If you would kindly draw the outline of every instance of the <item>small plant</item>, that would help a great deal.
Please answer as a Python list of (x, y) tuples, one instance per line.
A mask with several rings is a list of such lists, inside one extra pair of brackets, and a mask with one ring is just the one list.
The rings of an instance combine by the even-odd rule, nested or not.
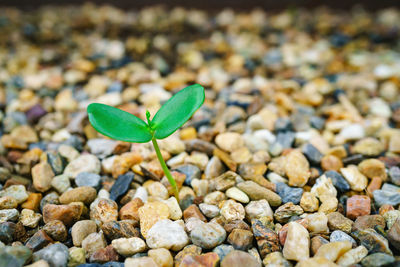
[(185, 123), (203, 103), (205, 98), (204, 88), (197, 84), (186, 87), (170, 98), (158, 111), (150, 121), (150, 112), (146, 110), (147, 123), (141, 119), (129, 113), (105, 104), (93, 103), (89, 105), (87, 109), (89, 120), (93, 127), (100, 133), (113, 139), (129, 142), (138, 143), (145, 143), (151, 140), (161, 166), (173, 189), (175, 197), (179, 201), (177, 185), (168, 168), (161, 154), (157, 141), (157, 139), (163, 139), (169, 136), (173, 133)]

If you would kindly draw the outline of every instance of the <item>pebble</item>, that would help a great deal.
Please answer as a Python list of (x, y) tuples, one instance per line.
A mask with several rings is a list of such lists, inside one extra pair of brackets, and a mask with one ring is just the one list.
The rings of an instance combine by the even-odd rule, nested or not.
[(87, 187), (92, 187), (98, 190), (101, 184), (101, 179), (100, 175), (96, 174), (97, 173), (82, 172), (78, 174), (75, 179), (75, 183), (78, 187), (89, 186)]
[(48, 246), (34, 253), (33, 254), (33, 260), (37, 260), (41, 259), (46, 261), (52, 267), (63, 267), (67, 265), (69, 253), (68, 251), (68, 247), (60, 243), (56, 243)]
[(239, 203), (238, 203), (233, 200), (228, 200), (226, 201), (225, 201), (221, 208), (220, 212), (224, 219), (229, 222), (230, 221), (240, 220), (244, 219), (245, 215), (245, 210), (243, 206)]
[(28, 209), (23, 209), (20, 214), (19, 221), (26, 227), (32, 228), (36, 228), (42, 218), (42, 215), (38, 213), (36, 213), (32, 210)]
[(52, 180), (55, 175), (50, 165), (46, 162), (41, 162), (33, 167), (31, 172), (32, 176), (33, 184), (35, 188), (36, 189), (41, 192), (44, 192), (50, 189)]
[(234, 250), (227, 254), (221, 262), (221, 267), (239, 267), (245, 265), (251, 267), (260, 267), (261, 265), (253, 256), (248, 253), (238, 250)]
[(304, 145), (302, 149), (302, 153), (305, 155), (308, 160), (312, 165), (316, 165), (321, 163), (321, 158), (322, 160), (323, 155), (316, 147), (309, 143), (305, 145)]
[(215, 139), (215, 143), (222, 149), (228, 152), (231, 152), (240, 148), (244, 146), (244, 141), (241, 135), (237, 133), (231, 132), (228, 132), (217, 135)]
[(247, 181), (237, 184), (237, 187), (249, 196), (250, 199), (253, 200), (266, 199), (269, 203), (269, 204), (274, 207), (280, 205), (282, 201), (279, 195), (268, 189), (263, 187), (252, 181)]
[(249, 219), (266, 217), (267, 216), (271, 218), (273, 218), (273, 212), (268, 202), (264, 199), (256, 201), (252, 201), (245, 207), (246, 215)]
[(138, 225), (137, 221), (131, 220), (123, 220), (119, 221), (112, 221), (105, 223), (101, 226), (101, 229), (108, 240), (111, 240), (121, 238), (139, 237), (139, 231), (134, 227)]
[(276, 184), (276, 191), (281, 198), (282, 199), (282, 203), (286, 203), (291, 202), (294, 204), (299, 204), (303, 193), (303, 189), (301, 188), (297, 188), (288, 186), (284, 183), (281, 182), (277, 183)]
[(194, 244), (205, 249), (211, 249), (222, 243), (225, 240), (226, 236), (226, 232), (223, 227), (218, 224), (214, 223), (205, 223), (200, 225), (196, 228), (191, 231), (190, 237), (193, 243)]
[(99, 198), (90, 205), (90, 219), (95, 221), (97, 225), (101, 226), (104, 222), (105, 223), (112, 221), (116, 221), (118, 217), (118, 206), (116, 202), (110, 199)]
[(302, 195), (300, 202), (300, 205), (302, 209), (306, 212), (314, 212), (318, 210), (319, 206), (319, 202), (317, 198), (310, 192), (304, 192)]
[(348, 251), (342, 255), (341, 255), (337, 261), (337, 264), (341, 266), (350, 266), (358, 263), (364, 258), (368, 255), (368, 250), (363, 246), (359, 246), (355, 248)]
[(71, 235), (74, 246), (79, 247), (82, 245), (82, 241), (90, 234), (98, 232), (97, 231), (97, 226), (95, 222), (90, 220), (84, 220), (76, 222), (72, 227), (71, 230)]
[(202, 203), (199, 206), (200, 210), (206, 217), (211, 218), (217, 217), (220, 213), (220, 209), (215, 205), (213, 205)]
[(16, 209), (2, 209), (4, 210), (0, 210), (0, 223), (2, 222), (13, 221), (17, 221), (19, 217), (20, 214), (18, 210)]
[(371, 214), (371, 201), (369, 197), (367, 196), (359, 195), (355, 195), (353, 196), (347, 200), (346, 211), (346, 216), (351, 219), (355, 219), (360, 216), (367, 215)]
[(214, 248), (212, 252), (215, 252), (219, 257), (220, 261), (222, 261), (225, 257), (228, 254), (235, 249), (232, 247), (234, 246), (230, 245), (222, 244)]
[(385, 218), (380, 215), (374, 214), (376, 215), (370, 215), (358, 216), (354, 223), (353, 228), (353, 229), (362, 230), (368, 229), (370, 228), (372, 229), (376, 227), (380, 227), (384, 228), (386, 227)]
[(97, 195), (97, 193), (95, 189), (91, 187), (85, 186), (81, 187), (77, 187), (67, 191), (62, 194), (59, 198), (60, 203), (63, 204), (68, 204), (74, 202), (82, 202), (87, 205), (90, 205), (95, 199)]
[(322, 245), (318, 250), (314, 257), (320, 257), (325, 258), (331, 261), (331, 262), (335, 262), (340, 256), (348, 251), (352, 248), (352, 243), (348, 241), (336, 241), (338, 242), (333, 242), (326, 244)]
[(301, 187), (305, 185), (310, 177), (309, 164), (306, 158), (301, 152), (297, 150), (293, 150), (286, 156), (285, 165), (285, 170), (286, 174), (289, 179), (289, 185), (292, 186)]
[(49, 235), (52, 239), (63, 242), (64, 241), (67, 239), (68, 234), (66, 226), (61, 221), (57, 220), (51, 220), (43, 226), (43, 230), (47, 233), (45, 234)]
[(148, 257), (144, 256), (146, 257), (134, 258), (126, 258), (124, 263), (125, 267), (157, 267), (157, 265), (151, 257)]
[(252, 247), (253, 240), (253, 236), (252, 232), (247, 230), (241, 229), (234, 229), (229, 235), (227, 239), (228, 243), (230, 243), (235, 249), (240, 250), (246, 251)]
[(338, 191), (344, 193), (342, 192), (346, 192), (350, 190), (350, 186), (348, 182), (344, 178), (341, 174), (336, 171), (328, 171), (323, 174), (328, 178), (330, 178), (333, 184), (337, 190)]
[(55, 176), (51, 181), (51, 186), (55, 189), (61, 194), (65, 192), (72, 187), (71, 186), (71, 185), (69, 177), (66, 175), (57, 175), (59, 176)]
[(28, 195), (24, 186), (22, 185), (11, 185), (0, 192), (0, 197), (11, 197), (16, 200), (18, 204), (20, 204), (24, 202), (28, 199)]
[(348, 234), (351, 232), (353, 224), (353, 221), (347, 218), (340, 213), (338, 212), (332, 212), (327, 215), (328, 219), (328, 225), (330, 230), (332, 231), (336, 230), (340, 230)]
[(81, 247), (85, 250), (87, 259), (89, 257), (98, 250), (106, 247), (107, 245), (107, 243), (104, 236), (102, 232), (97, 233), (95, 232), (94, 232), (85, 237), (82, 241)]
[(97, 174), (100, 173), (101, 165), (99, 160), (96, 156), (88, 154), (86, 155), (82, 155), (77, 158), (73, 160), (68, 164), (64, 170), (64, 174), (69, 176), (70, 177), (75, 179), (78, 174), (84, 172), (88, 172)]
[(136, 237), (133, 237), (129, 238), (120, 238), (112, 240), (112, 245), (117, 252), (121, 255), (127, 257), (131, 256), (137, 253), (143, 252), (146, 248), (146, 243), (140, 238)]
[(283, 248), (283, 254), (286, 259), (299, 261), (309, 259), (310, 239), (309, 234), (307, 230), (300, 224), (296, 222), (290, 222), (288, 228), (287, 236), (286, 239), (285, 244)]
[(149, 230), (147, 233), (146, 241), (148, 246), (154, 249), (161, 248), (172, 249), (173, 251), (177, 251), (181, 250), (184, 246), (188, 244), (189, 240), (188, 236), (183, 228), (178, 222), (174, 222), (170, 220), (166, 219), (161, 219), (156, 222)]
[(340, 169), (340, 170), (342, 174), (349, 184), (351, 189), (355, 191), (361, 191), (365, 190), (367, 186), (368, 180), (358, 169), (357, 166), (353, 165), (349, 165), (345, 168)]
[(76, 205), (62, 205), (48, 204), (44, 206), (43, 211), (43, 221), (46, 223), (51, 221), (52, 220), (58, 220), (63, 222), (67, 226), (71, 225), (80, 218), (82, 211), (80, 207)]
[(289, 202), (285, 204), (276, 209), (274, 215), (274, 219), (279, 222), (281, 223), (285, 223), (289, 221), (289, 219), (293, 216), (297, 216), (303, 214), (304, 212), (300, 206), (299, 205), (295, 205), (291, 202)]
[(116, 201), (116, 200), (127, 192), (134, 177), (134, 174), (131, 172), (129, 172), (122, 175), (118, 176), (118, 178), (114, 183), (110, 190), (110, 199)]
[(314, 213), (309, 215), (307, 215), (306, 219), (308, 220), (308, 224), (307, 229), (308, 231), (309, 229), (310, 233), (324, 233), (329, 232), (328, 225), (327, 226), (328, 221), (328, 217), (323, 213), (319, 212), (318, 213)]
[(226, 191), (225, 193), (227, 197), (235, 200), (239, 202), (244, 204), (249, 203), (250, 200), (248, 196), (241, 190), (236, 187), (232, 187), (227, 190)]
[(353, 247), (357, 245), (356, 241), (349, 235), (344, 232), (340, 230), (336, 230), (332, 232), (330, 236), (330, 242), (346, 241), (350, 241), (351, 242)]
[(148, 252), (148, 256), (152, 258), (157, 265), (161, 267), (173, 267), (173, 258), (171, 254), (168, 249), (162, 248), (158, 248), (160, 249), (150, 249)]
[(365, 257), (361, 262), (362, 266), (367, 267), (371, 267), (388, 265), (394, 262), (395, 260), (396, 259), (392, 256), (384, 253), (377, 252), (379, 253), (373, 253)]
[(369, 254), (376, 252), (381, 252), (386, 253), (392, 255), (392, 253), (389, 247), (389, 244), (387, 239), (379, 234), (373, 229), (366, 229), (364, 230), (358, 230), (360, 231), (354, 233), (355, 237), (359, 240), (360, 244), (361, 245), (365, 246), (368, 250)]

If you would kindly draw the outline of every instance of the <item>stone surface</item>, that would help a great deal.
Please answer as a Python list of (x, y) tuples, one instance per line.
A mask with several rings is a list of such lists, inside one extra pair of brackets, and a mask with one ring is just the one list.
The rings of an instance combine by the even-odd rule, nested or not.
[(82, 241), (90, 234), (97, 232), (97, 226), (95, 222), (90, 220), (83, 220), (77, 222), (72, 226), (71, 231), (71, 235), (74, 246), (80, 247), (82, 245)]
[(353, 165), (349, 165), (345, 168), (341, 168), (340, 170), (342, 174), (346, 180), (349, 184), (351, 189), (355, 191), (363, 191), (367, 186), (368, 181), (366, 177), (358, 170), (357, 166)]
[(87, 205), (88, 205), (93, 202), (97, 195), (97, 193), (95, 189), (91, 187), (85, 186), (81, 187), (78, 187), (65, 192), (60, 196), (59, 200), (61, 204), (68, 204), (72, 202), (82, 202)]
[(46, 247), (38, 251), (33, 254), (33, 259), (36, 260), (40, 259), (44, 260), (49, 263), (50, 267), (65, 267), (67, 264), (69, 254), (68, 249), (66, 246), (60, 243), (56, 243)]
[(337, 264), (341, 266), (350, 266), (358, 263), (364, 258), (368, 255), (368, 250), (363, 246), (359, 246), (355, 248), (348, 251), (342, 255), (341, 255), (337, 261)]
[(135, 221), (131, 220), (123, 220), (119, 221), (112, 221), (102, 224), (101, 229), (108, 240), (111, 240), (121, 238), (139, 237), (139, 233), (138, 229), (134, 228), (139, 224)]
[(66, 226), (61, 221), (57, 220), (51, 220), (43, 226), (43, 230), (47, 233), (45, 234), (49, 235), (52, 239), (63, 242), (64, 241), (67, 239), (68, 234)]
[(346, 211), (346, 216), (351, 219), (355, 219), (360, 216), (367, 215), (371, 214), (371, 201), (369, 197), (367, 196), (357, 195), (353, 196), (347, 200)]
[(352, 243), (348, 241), (336, 241), (338, 242), (333, 242), (326, 244), (322, 245), (318, 250), (314, 257), (320, 257), (325, 258), (332, 262), (334, 262), (342, 255), (348, 251), (352, 248)]
[(286, 175), (288, 176), (289, 180), (289, 184), (290, 186), (294, 186), (301, 187), (305, 185), (310, 177), (309, 164), (306, 158), (301, 152), (297, 150), (293, 150), (293, 151), (289, 153), (286, 157), (285, 168)]
[(252, 247), (253, 239), (253, 235), (251, 231), (240, 229), (234, 229), (229, 235), (227, 239), (228, 243), (230, 243), (235, 249), (240, 250), (246, 251)]
[(160, 267), (173, 267), (173, 258), (171, 254), (168, 249), (162, 248), (158, 248), (160, 249), (152, 249), (148, 251), (148, 256), (152, 258), (156, 264)]
[(169, 209), (167, 205), (161, 202), (150, 202), (152, 203), (147, 203), (143, 206), (139, 208), (139, 212), (140, 224), (141, 233), (145, 238), (147, 237), (147, 233), (155, 223), (159, 221), (164, 219), (168, 219), (169, 215)]
[(118, 217), (118, 206), (116, 202), (112, 200), (103, 198), (99, 198), (90, 205), (90, 219), (95, 221), (97, 225), (101, 226), (104, 222), (105, 223), (112, 221), (116, 221)]
[(112, 240), (111, 244), (118, 253), (123, 256), (128, 257), (140, 252), (143, 252), (146, 248), (146, 243), (141, 238), (135, 237), (131, 237), (133, 238), (121, 238)]
[(353, 224), (353, 221), (347, 218), (340, 213), (338, 212), (333, 212), (329, 214), (328, 215), (328, 224), (329, 228), (331, 231), (338, 230), (345, 231), (343, 232), (349, 233), (351, 232)]
[(193, 243), (194, 244), (205, 249), (211, 249), (222, 243), (225, 240), (226, 236), (226, 232), (223, 227), (218, 224), (214, 223), (205, 223), (200, 225), (197, 227), (191, 232), (190, 237)]
[(288, 231), (285, 244), (283, 248), (283, 254), (286, 259), (300, 261), (309, 258), (310, 240), (309, 234), (307, 230), (300, 224), (296, 222), (290, 222), (289, 224)]
[(263, 187), (252, 181), (248, 181), (237, 184), (238, 188), (248, 195), (251, 200), (255, 200), (266, 199), (272, 207), (278, 206), (282, 203), (281, 199), (279, 195), (266, 188)]
[(80, 207), (76, 205), (62, 205), (48, 204), (44, 206), (43, 211), (43, 220), (46, 224), (47, 223), (53, 220), (58, 220), (62, 222), (67, 226), (70, 226), (80, 218), (82, 212)]
[(164, 219), (158, 221), (151, 227), (147, 233), (146, 241), (148, 246), (153, 249), (162, 248), (170, 249), (176, 251), (181, 250), (184, 246), (188, 244), (189, 239), (184, 229), (178, 222), (174, 222), (168, 219)]
[(260, 267), (261, 265), (255, 258), (248, 253), (242, 251), (236, 250), (234, 250), (227, 254), (221, 262), (221, 267), (239, 267), (244, 265), (254, 267)]

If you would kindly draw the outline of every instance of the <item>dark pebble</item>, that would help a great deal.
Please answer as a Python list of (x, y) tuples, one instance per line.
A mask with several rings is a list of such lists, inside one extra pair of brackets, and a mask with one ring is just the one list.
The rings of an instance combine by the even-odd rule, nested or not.
[(58, 153), (47, 153), (47, 161), (50, 165), (55, 175), (58, 175), (62, 174), (64, 169), (66, 165), (66, 160)]
[(342, 161), (344, 165), (348, 165), (351, 164), (358, 165), (361, 161), (365, 160), (364, 159), (363, 155), (359, 154), (354, 154), (356, 155), (352, 155), (343, 159)]
[(129, 172), (119, 176), (113, 185), (110, 191), (110, 199), (115, 201), (120, 197), (126, 193), (129, 189), (131, 183), (134, 177), (134, 173), (133, 172)]
[(325, 124), (325, 120), (324, 119), (317, 116), (312, 116), (310, 119), (310, 123), (312, 127), (318, 130), (322, 130)]
[(292, 202), (294, 204), (299, 204), (303, 193), (303, 189), (301, 188), (290, 187), (284, 183), (280, 182), (276, 184), (276, 192), (282, 199), (282, 203), (284, 204), (290, 202)]
[(316, 165), (320, 164), (323, 154), (315, 147), (313, 145), (308, 143), (309, 144), (304, 145), (302, 151), (302, 152), (306, 157), (312, 165)]
[(120, 221), (113, 221), (104, 223), (101, 227), (101, 228), (108, 240), (112, 240), (120, 238), (140, 237), (139, 236), (139, 232), (135, 227), (136, 222), (132, 220), (124, 220)]
[(283, 132), (290, 131), (294, 128), (293, 127), (292, 123), (289, 118), (278, 118), (275, 123), (274, 128), (276, 132)]
[(26, 110), (26, 115), (28, 122), (32, 124), (35, 123), (42, 117), (47, 114), (46, 110), (44, 110), (40, 104), (37, 104), (35, 105), (27, 111)]
[(197, 166), (190, 164), (186, 164), (179, 166), (174, 169), (175, 170), (186, 175), (185, 182), (184, 180), (185, 185), (186, 185), (190, 186), (193, 179), (200, 179), (201, 175), (201, 171)]
[(373, 253), (375, 254), (371, 254), (364, 258), (361, 262), (362, 266), (366, 267), (370, 267), (383, 266), (395, 262), (395, 258), (393, 256), (383, 253)]
[(277, 135), (276, 142), (280, 144), (284, 149), (287, 148), (291, 148), (294, 142), (295, 138), (295, 133), (293, 132), (279, 132)]
[(326, 176), (326, 177), (331, 179), (333, 184), (338, 191), (342, 192), (346, 192), (350, 190), (350, 186), (343, 176), (339, 173), (335, 171), (328, 171), (324, 173)]
[(0, 223), (0, 241), (6, 244), (10, 243), (14, 240), (15, 236), (16, 228), (16, 224), (11, 222), (2, 222), (4, 223)]
[(48, 236), (44, 230), (40, 230), (34, 234), (26, 243), (25, 246), (29, 248), (33, 251), (37, 251), (45, 247), (49, 244), (53, 242), (53, 240)]

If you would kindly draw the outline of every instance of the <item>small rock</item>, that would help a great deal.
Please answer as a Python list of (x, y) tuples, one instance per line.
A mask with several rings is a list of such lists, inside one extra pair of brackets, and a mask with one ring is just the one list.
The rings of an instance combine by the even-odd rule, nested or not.
[(245, 208), (246, 214), (249, 219), (257, 218), (261, 218), (267, 216), (271, 218), (273, 218), (273, 212), (268, 202), (264, 199), (256, 201), (251, 201)]
[(117, 252), (122, 255), (126, 257), (128, 257), (140, 252), (143, 252), (146, 248), (146, 244), (141, 238), (135, 237), (131, 237), (133, 238), (121, 238), (112, 240), (112, 245)]
[(348, 241), (340, 241), (336, 242), (332, 242), (327, 244), (322, 245), (318, 250), (314, 257), (320, 257), (325, 258), (331, 261), (331, 262), (335, 262), (338, 258), (338, 257), (342, 255), (348, 251), (352, 248), (352, 243)]
[(329, 242), (329, 241), (322, 237), (323, 236), (318, 236), (314, 236), (311, 240), (311, 251), (312, 255), (315, 255), (319, 249), (322, 245), (330, 243)]
[(367, 267), (372, 267), (389, 265), (394, 262), (395, 262), (395, 258), (393, 256), (383, 253), (381, 253), (377, 252), (379, 253), (374, 253), (367, 256), (361, 261), (362, 266)]
[(311, 193), (315, 195), (317, 197), (323, 202), (328, 198), (332, 197), (336, 199), (337, 193), (337, 191), (333, 185), (333, 184), (330, 178), (328, 178), (324, 175), (323, 175), (317, 179), (316, 182), (311, 189)]
[(367, 159), (363, 161), (358, 165), (358, 170), (368, 178), (371, 179), (377, 177), (381, 179), (382, 181), (386, 181), (387, 177), (385, 166), (385, 164), (381, 161), (377, 159)]
[(300, 206), (298, 205), (294, 205), (293, 203), (289, 202), (281, 206), (275, 211), (274, 216), (275, 220), (276, 220), (281, 223), (285, 223), (289, 221), (289, 219), (293, 216), (297, 216), (303, 214), (304, 212)]
[(368, 250), (363, 246), (357, 246), (359, 247), (350, 250), (345, 253), (342, 256), (341, 255), (337, 261), (337, 264), (341, 266), (350, 266), (359, 263), (362, 259), (368, 255)]
[(112, 245), (108, 245), (107, 247), (103, 248), (100, 249), (96, 251), (90, 256), (89, 261), (92, 262), (99, 263), (114, 262), (118, 261), (120, 257)]
[(400, 250), (400, 221), (398, 218), (396, 221), (387, 233), (387, 239), (388, 239), (390, 244), (398, 250)]
[(400, 186), (400, 168), (396, 166), (389, 168), (389, 173), (390, 181), (394, 184)]
[(82, 172), (78, 174), (75, 179), (75, 184), (79, 187), (88, 186), (97, 189), (101, 186), (101, 179), (100, 175), (96, 174), (97, 173)]
[(349, 234), (351, 232), (353, 224), (353, 221), (347, 218), (340, 213), (338, 212), (332, 212), (327, 215), (328, 217), (328, 225), (330, 230), (332, 231), (336, 230), (340, 230), (344, 232)]
[(282, 203), (286, 203), (291, 202), (294, 204), (299, 204), (303, 193), (303, 189), (301, 188), (296, 188), (287, 186), (285, 183), (280, 182), (276, 184), (276, 191), (281, 198), (282, 199)]
[(129, 172), (122, 175), (118, 176), (118, 178), (115, 182), (111, 188), (110, 193), (110, 199), (115, 201), (127, 192), (134, 177), (134, 174), (131, 172)]
[(231, 132), (225, 132), (227, 133), (222, 133), (218, 135), (215, 139), (215, 143), (222, 149), (228, 152), (231, 152), (238, 149), (239, 148), (244, 146), (244, 141), (241, 135), (237, 133)]
[(296, 222), (290, 222), (289, 224), (288, 231), (285, 243), (283, 250), (283, 254), (286, 259), (300, 261), (309, 258), (310, 240), (308, 231), (300, 224)]
[(11, 185), (0, 192), (0, 197), (11, 197), (16, 200), (18, 204), (20, 204), (24, 202), (28, 199), (28, 195), (24, 186), (22, 185)]
[(0, 210), (0, 223), (10, 221), (17, 221), (19, 216), (19, 213), (17, 209), (2, 209), (4, 210)]
[(311, 144), (309, 143), (305, 145), (304, 145), (302, 149), (302, 153), (304, 154), (311, 164), (316, 165), (320, 164), (323, 154), (315, 147)]
[(273, 252), (269, 254), (263, 259), (263, 264), (266, 266), (274, 266), (279, 267), (277, 266), (284, 267), (291, 267), (292, 265), (284, 258), (282, 253), (280, 252)]
[(158, 267), (157, 265), (151, 257), (141, 257), (139, 258), (126, 258), (124, 263), (125, 267)]
[(367, 215), (371, 214), (371, 201), (369, 197), (368, 196), (360, 195), (354, 195), (347, 200), (346, 211), (346, 216), (351, 219), (355, 219), (360, 216)]
[(218, 265), (219, 259), (218, 254), (217, 254), (213, 252), (209, 252), (204, 254), (198, 255), (188, 255), (183, 258), (181, 263), (179, 266), (185, 267), (196, 266), (209, 266), (213, 267)]
[(365, 215), (363, 216), (358, 216), (353, 226), (353, 230), (363, 230), (371, 228), (372, 229), (378, 226), (382, 227), (383, 229), (386, 227), (385, 218), (380, 215)]
[(377, 156), (383, 152), (384, 151), (384, 147), (382, 143), (378, 140), (374, 138), (368, 137), (367, 137), (356, 142), (353, 148), (353, 152), (361, 154), (370, 157)]
[(88, 205), (93, 202), (97, 195), (97, 193), (95, 189), (91, 187), (85, 186), (83, 187), (78, 187), (65, 192), (61, 195), (59, 199), (61, 204), (68, 204), (74, 202), (82, 202), (87, 205)]
[(253, 239), (253, 235), (251, 231), (240, 229), (234, 229), (229, 235), (227, 240), (234, 248), (238, 250), (242, 250), (246, 251), (252, 247)]
[(156, 264), (160, 267), (173, 267), (173, 258), (171, 254), (168, 249), (162, 248), (158, 248), (160, 249), (152, 249), (148, 251), (148, 256), (152, 258)]
[(212, 180), (214, 186), (217, 191), (225, 191), (230, 188), (234, 186), (236, 184), (236, 180), (238, 176), (236, 173), (231, 171), (228, 171), (217, 177)]
[(349, 184), (352, 190), (357, 191), (364, 191), (367, 186), (368, 181), (366, 177), (361, 173), (359, 171), (356, 165), (350, 165), (345, 168), (340, 169), (341, 172)]
[(318, 213), (314, 213), (309, 215), (306, 217), (309, 223), (308, 224), (307, 229), (312, 233), (320, 233), (329, 232), (328, 225), (327, 227), (328, 220), (327, 216), (323, 213), (319, 212)]
[(203, 248), (207, 249), (211, 249), (222, 243), (225, 240), (226, 236), (226, 232), (223, 227), (222, 228), (219, 224), (213, 223), (204, 223), (199, 226), (192, 231), (190, 236), (193, 243), (194, 244)]
[(344, 178), (341, 174), (336, 171), (328, 171), (323, 174), (328, 178), (330, 178), (333, 184), (338, 191), (344, 193), (342, 192), (346, 192), (350, 190), (350, 186), (349, 184)]
[(389, 250), (389, 245), (388, 240), (379, 234), (373, 229), (365, 229), (367, 230), (363, 230), (357, 231), (353, 233), (355, 237), (359, 240), (360, 244), (361, 245), (362, 245), (368, 249), (369, 253), (381, 252), (386, 253), (392, 255), (392, 253), (390, 249)]
[(260, 267), (261, 265), (253, 256), (248, 253), (238, 250), (234, 250), (227, 254), (221, 262), (221, 267), (238, 267), (246, 265), (246, 266), (251, 267)]
[(249, 202), (250, 200), (248, 196), (241, 190), (236, 187), (230, 187), (225, 193), (227, 197), (233, 199), (237, 201), (245, 204)]
[(46, 233), (48, 235), (53, 239), (59, 241), (63, 242), (64, 241), (67, 239), (68, 234), (66, 226), (60, 221), (58, 220), (52, 220), (50, 221), (44, 225), (43, 229)]
[(44, 192), (50, 189), (52, 180), (55, 175), (50, 165), (46, 162), (42, 162), (38, 164), (37, 164), (33, 167), (31, 172), (32, 176), (33, 184), (36, 189), (41, 192)]
[(38, 213), (36, 213), (32, 210), (28, 209), (23, 209), (21, 212), (20, 216), (20, 220), (22, 224), (26, 227), (35, 228), (39, 223), (42, 217), (42, 215)]
[(228, 200), (226, 201), (225, 201), (221, 208), (220, 212), (223, 217), (229, 222), (229, 221), (240, 220), (244, 219), (245, 215), (245, 210), (243, 206), (239, 203), (238, 203), (233, 200)]
[(183, 214), (181, 209), (175, 197), (171, 197), (168, 199), (163, 201), (163, 203), (164, 203), (168, 206), (170, 215), (169, 217), (173, 220), (177, 220), (181, 219)]
[(183, 215), (185, 221), (186, 221), (190, 218), (196, 218), (202, 221), (206, 222), (207, 220), (201, 212), (197, 206), (198, 205), (193, 204), (184, 210)]
[(133, 220), (123, 220), (119, 221), (112, 221), (104, 223), (101, 227), (101, 229), (108, 240), (112, 240), (120, 238), (122, 238), (139, 237), (139, 232), (135, 227), (136, 224), (137, 226), (137, 222)]
[(289, 184), (290, 186), (294, 186), (301, 187), (305, 185), (310, 177), (309, 164), (306, 158), (301, 152), (297, 150), (293, 150), (286, 156), (285, 169), (286, 174), (289, 179)]
[(219, 215), (220, 213), (220, 209), (215, 205), (213, 205), (202, 203), (199, 206), (199, 207), (201, 211), (205, 216), (209, 218), (213, 218)]
[(318, 200), (312, 193), (308, 192), (304, 192), (302, 195), (300, 202), (300, 205), (302, 209), (306, 212), (313, 212), (317, 211), (319, 206), (319, 202)]
[(38, 230), (24, 245), (33, 251), (37, 251), (48, 245), (54, 241), (42, 230)]
[(302, 260), (301, 261), (297, 263), (296, 267), (317, 267), (321, 266), (328, 267), (337, 267), (338, 265), (325, 258), (321, 257), (313, 257), (313, 258)]
[(42, 201), (42, 194), (40, 193), (30, 193), (27, 200), (23, 203), (22, 203), (21, 207), (23, 208), (32, 210), (37, 211), (39, 210), (41, 199)]
[(82, 248), (73, 247), (69, 249), (69, 258), (67, 267), (76, 267), (82, 264), (86, 263), (86, 257), (85, 250)]
[(56, 243), (46, 247), (38, 251), (33, 254), (33, 259), (36, 260), (40, 259), (45, 260), (48, 264), (49, 262), (50, 267), (64, 267), (67, 265), (69, 254), (68, 249), (65, 245), (60, 243)]
[(118, 206), (115, 201), (108, 199), (100, 198), (93, 202), (90, 206), (90, 219), (95, 221), (97, 225), (101, 226), (104, 223), (112, 221), (116, 221), (118, 217)]
[(107, 243), (102, 232), (97, 233), (96, 232), (89, 234), (82, 242), (82, 247), (86, 252), (86, 256), (87, 258), (91, 256), (93, 253), (102, 248), (105, 248), (107, 245)]
[(65, 224), (66, 226), (70, 226), (71, 225), (80, 218), (82, 211), (80, 207), (76, 205), (62, 205), (48, 204), (44, 206), (43, 211), (43, 220), (46, 224), (47, 223), (53, 220), (59, 220)]
[(330, 242), (346, 241), (350, 241), (352, 243), (353, 247), (357, 245), (356, 241), (349, 235), (344, 232), (340, 230), (336, 230), (332, 232), (330, 236)]
[(384, 186), (389, 184), (385, 183), (381, 190), (377, 190), (373, 191), (373, 195), (375, 202), (375, 204), (379, 207), (383, 205), (388, 204), (393, 206), (397, 206), (400, 202), (400, 195), (398, 190), (393, 190), (388, 187)]
[(158, 202), (153, 202), (147, 203), (143, 206), (139, 208), (140, 225), (141, 233), (145, 238), (147, 237), (147, 233), (150, 229), (157, 221), (165, 219), (168, 219), (169, 215), (169, 209), (167, 205), (161, 202), (156, 201)]
[(238, 183), (237, 187), (249, 196), (251, 200), (255, 200), (266, 199), (272, 207), (278, 206), (282, 203), (280, 196), (268, 189), (263, 187), (252, 181), (244, 181), (246, 182)]
[(73, 225), (71, 229), (71, 233), (72, 239), (74, 246), (80, 247), (81, 246), (82, 242), (89, 234), (96, 233), (97, 231), (97, 226), (95, 222), (90, 220), (83, 220), (77, 222)]
[(66, 175), (58, 175), (53, 178), (51, 182), (51, 186), (55, 189), (61, 194), (67, 191), (71, 186), (70, 180), (68, 176)]
[(221, 244), (213, 249), (213, 252), (217, 253), (219, 257), (220, 260), (222, 261), (225, 257), (228, 254), (232, 251), (234, 250), (233, 246), (224, 244)]
[(171, 249), (175, 251), (181, 250), (189, 241), (188, 237), (185, 231), (182, 226), (178, 223), (167, 219), (163, 219), (156, 222), (150, 229), (147, 233), (147, 237), (146, 239), (147, 245), (151, 248), (162, 248)]
[(119, 218), (122, 220), (134, 220), (139, 221), (139, 208), (143, 206), (144, 204), (140, 198), (134, 198), (122, 207), (119, 212)]
[(101, 167), (100, 161), (99, 160), (96, 156), (88, 154), (84, 155), (82, 155), (72, 161), (68, 164), (64, 170), (64, 174), (68, 175), (69, 177), (76, 178), (76, 176), (80, 173), (84, 172), (88, 172), (97, 174), (100, 173)]
[(343, 164), (341, 160), (341, 159), (336, 156), (332, 155), (325, 155), (321, 160), (321, 166), (324, 171), (339, 171), (342, 167), (343, 169)]

